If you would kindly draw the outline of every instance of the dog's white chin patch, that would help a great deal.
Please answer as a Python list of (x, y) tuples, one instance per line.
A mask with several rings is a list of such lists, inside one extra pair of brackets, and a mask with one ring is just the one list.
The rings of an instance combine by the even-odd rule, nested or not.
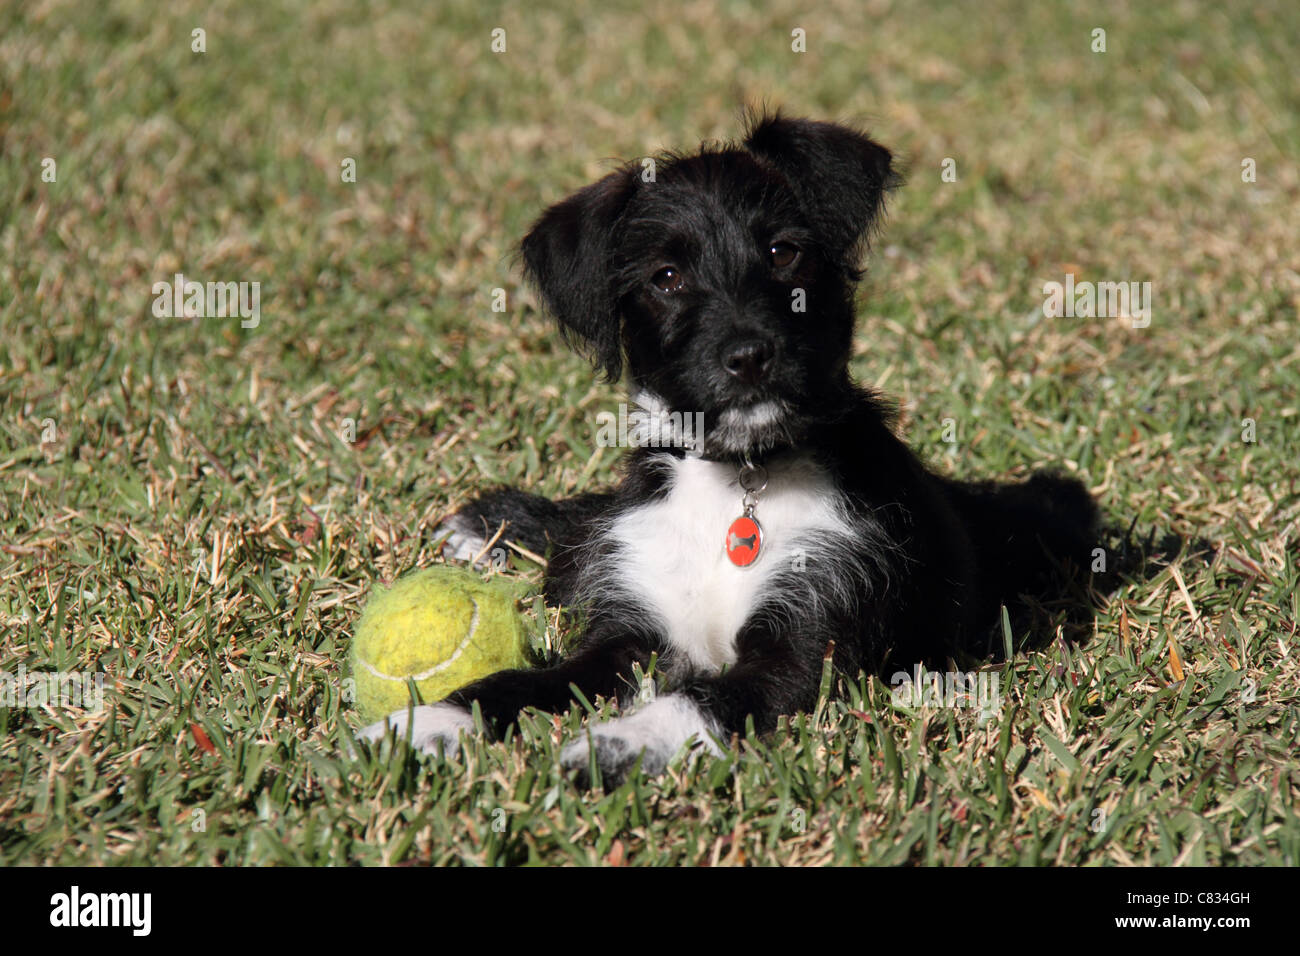
[(699, 752), (721, 755), (722, 751), (715, 738), (721, 730), (706, 717), (692, 700), (680, 694), (668, 694), (627, 715), (589, 727), (583, 738), (565, 747), (561, 754), (561, 764), (568, 770), (589, 768), (593, 752), (603, 774), (617, 776), (626, 773), (640, 758), (642, 771), (650, 775), (660, 774), (676, 756), (686, 754), (692, 746)]
[(475, 728), (470, 713), (460, 706), (443, 703), (435, 703), (397, 711), (382, 720), (369, 725), (358, 732), (357, 739), (373, 743), (383, 739), (391, 726), (399, 740), (406, 739), (409, 731), (410, 746), (428, 753), (436, 753), (440, 750), (449, 757), (457, 751), (461, 732), (472, 734)]
[(765, 400), (743, 407), (732, 407), (723, 411), (711, 428), (706, 428), (706, 440), (708, 445), (727, 452), (760, 451), (773, 446), (783, 436), (783, 427), (787, 414), (787, 409), (780, 401)]
[(741, 408), (727, 408), (720, 417), (722, 425), (727, 427), (742, 428), (763, 428), (777, 423), (784, 416), (784, 408), (778, 401), (766, 400)]

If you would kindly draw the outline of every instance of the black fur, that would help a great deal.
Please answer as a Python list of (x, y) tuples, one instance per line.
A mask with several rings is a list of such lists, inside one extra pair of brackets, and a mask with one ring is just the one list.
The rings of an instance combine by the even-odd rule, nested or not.
[[(549, 668), (496, 674), (459, 690), (449, 702), (479, 705), (489, 726), (499, 732), (526, 706), (563, 711), (575, 694), (624, 697), (633, 687), (633, 668), (659, 655), (661, 672), (727, 734), (741, 732), (750, 717), (760, 732), (774, 729), (779, 716), (809, 709), (816, 701), (824, 653), (833, 645), (835, 666), (843, 675), (990, 653), (1004, 603), (1016, 613), (1064, 598), (1068, 583), (1089, 564), (1098, 516), (1087, 490), (1072, 478), (1040, 474), (1021, 484), (959, 483), (931, 473), (895, 434), (888, 405), (848, 377), (860, 256), (895, 181), (889, 151), (847, 127), (774, 116), (756, 117), (743, 144), (705, 149), (693, 156), (660, 156), (654, 182), (642, 181), (640, 164), (628, 165), (546, 211), (521, 244), (526, 272), (567, 336), (611, 379), (627, 371), (634, 386), (654, 392), (673, 410), (704, 413), (706, 422), (724, 422), (728, 412), (766, 402), (782, 409), (777, 421), (706, 430), (703, 453), (707, 459), (736, 463), (747, 455), (772, 467), (808, 455), (831, 476), (861, 537), (822, 543), (809, 557), (807, 573), (775, 575), (772, 599), (761, 602), (735, 636), (735, 663), (719, 672), (700, 672), (669, 646), (636, 595), (603, 586), (611, 556), (598, 531), (613, 517), (661, 496), (676, 449), (637, 449), (629, 455), (624, 479), (614, 492), (555, 502), (509, 489), (486, 494), (452, 518), (453, 528), (489, 537), (504, 520), (508, 534), (533, 551), (552, 553), (545, 587), (549, 601), (581, 608), (587, 627), (574, 652)], [(791, 310), (796, 296), (804, 296), (804, 312)]]

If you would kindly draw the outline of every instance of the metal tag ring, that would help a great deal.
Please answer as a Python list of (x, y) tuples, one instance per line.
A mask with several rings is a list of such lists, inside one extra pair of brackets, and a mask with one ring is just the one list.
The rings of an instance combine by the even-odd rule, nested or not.
[(766, 489), (768, 482), (768, 475), (766, 469), (759, 465), (754, 465), (747, 457), (738, 474), (738, 482), (747, 495), (757, 495)]

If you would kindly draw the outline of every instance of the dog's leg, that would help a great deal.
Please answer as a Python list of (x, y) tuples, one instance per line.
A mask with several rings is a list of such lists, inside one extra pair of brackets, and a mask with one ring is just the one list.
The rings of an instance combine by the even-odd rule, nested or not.
[(593, 757), (605, 785), (619, 784), (640, 758), (642, 773), (657, 775), (689, 747), (715, 755), (722, 753), (717, 742), (745, 732), (746, 718), (752, 715), (757, 733), (773, 731), (779, 716), (812, 709), (818, 693), (827, 628), (809, 622), (806, 628), (795, 627), (780, 636), (765, 628), (748, 625), (737, 639), (738, 661), (722, 673), (691, 678), (666, 695), (628, 715), (590, 727), (584, 737), (567, 747), (562, 754), (562, 765), (577, 772), (583, 783)]
[(456, 753), (461, 733), (474, 733), (474, 723), (469, 713), (464, 708), (442, 703), (436, 703), (397, 710), (383, 720), (370, 724), (357, 733), (357, 740), (375, 743), (382, 739), (391, 727), (399, 740), (409, 739), (411, 747), (429, 753), (443, 752), (448, 755)]
[(724, 732), (710, 714), (687, 694), (672, 693), (660, 697), (627, 715), (587, 727), (582, 737), (565, 747), (561, 754), (561, 766), (576, 772), (581, 786), (591, 785), (590, 768), (593, 756), (605, 786), (618, 786), (640, 760), (641, 771), (650, 777), (662, 773), (677, 755), (686, 753), (688, 748), (718, 756), (722, 753), (716, 738), (725, 738)]
[[(1097, 552), (1099, 516), (1097, 506), (1084, 485), (1076, 479), (1040, 472), (1022, 483), (973, 483), (945, 480), (942, 486), (972, 541), (974, 582), (969, 610), (972, 619), (993, 625), (1000, 605), (1007, 604), (1014, 633), (1037, 628), (1025, 598), (1076, 615), (1087, 606), (1087, 571)], [(983, 656), (997, 654), (1002, 644), (997, 626), (970, 634), (968, 651)]]
[(486, 544), (504, 523), (505, 529), (497, 544), (504, 548), (505, 541), (513, 541), (536, 554), (544, 555), (551, 543), (571, 539), (583, 523), (607, 507), (612, 499), (610, 494), (589, 493), (558, 502), (507, 487), (485, 493), (450, 516), (440, 526), (435, 533), (448, 535), (443, 551), (444, 556), (453, 560), (470, 561), (478, 557), (482, 566), (491, 563), (489, 555), (481, 555)]
[(576, 698), (574, 687), (586, 698), (626, 696), (636, 691), (634, 664), (647, 668), (654, 648), (654, 641), (646, 636), (628, 633), (618, 637), (589, 636), (573, 655), (548, 668), (501, 671), (465, 686), (438, 703), (403, 709), (359, 731), (357, 739), (374, 742), (383, 738), (391, 725), (402, 738), (410, 725), (412, 746), (430, 753), (455, 751), (461, 732), (473, 732), (472, 707), (477, 702), (488, 732), (499, 736), (526, 706), (557, 713), (566, 711)]

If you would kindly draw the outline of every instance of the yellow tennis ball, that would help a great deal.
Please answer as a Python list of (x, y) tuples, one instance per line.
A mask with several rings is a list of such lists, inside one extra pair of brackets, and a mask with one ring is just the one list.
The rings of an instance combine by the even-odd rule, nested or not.
[(411, 699), (407, 680), (413, 680), (424, 703), (431, 703), (476, 680), (503, 669), (528, 666), (526, 629), (515, 605), (516, 593), (506, 584), (485, 582), (469, 569), (437, 566), (410, 573), (387, 588), (375, 588), (357, 625), (351, 649), (351, 672), (355, 682), (356, 707), (364, 720), (369, 723), (407, 706)]

